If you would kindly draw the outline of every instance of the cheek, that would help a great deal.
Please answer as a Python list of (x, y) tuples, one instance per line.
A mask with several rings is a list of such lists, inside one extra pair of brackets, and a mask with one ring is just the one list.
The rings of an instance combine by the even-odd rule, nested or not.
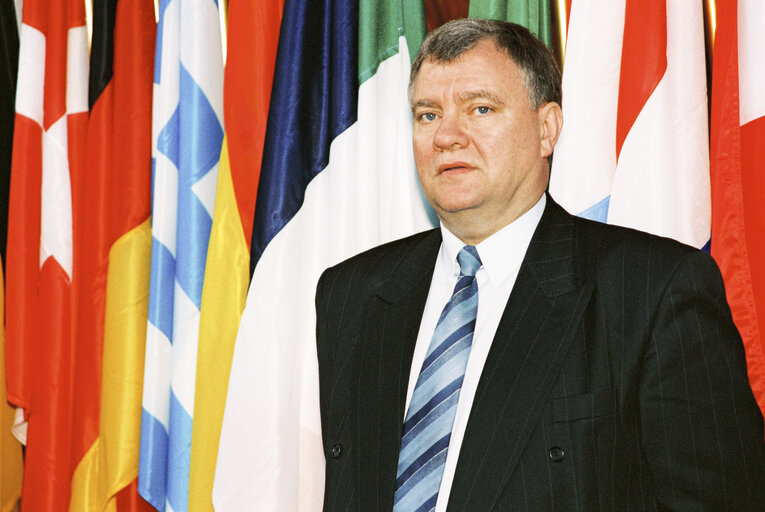
[(427, 141), (414, 139), (413, 142), (413, 151), (415, 162), (419, 170), (420, 166), (426, 165), (431, 158), (433, 154), (432, 147)]

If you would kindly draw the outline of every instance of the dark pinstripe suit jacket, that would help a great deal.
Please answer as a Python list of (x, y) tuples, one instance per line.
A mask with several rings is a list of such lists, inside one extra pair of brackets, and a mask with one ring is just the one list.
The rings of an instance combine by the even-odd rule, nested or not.
[[(718, 269), (708, 255), (672, 241), (572, 217), (548, 198), (548, 205), (532, 239), (482, 373), (466, 431), (448, 505), (448, 511), (490, 511), (765, 510), (765, 447), (762, 418), (748, 385), (743, 348), (731, 319)], [(326, 271), (319, 283), (316, 303), (322, 425), (326, 461), (325, 511), (390, 511), (412, 354), (441, 238), (438, 229), (375, 248)]]

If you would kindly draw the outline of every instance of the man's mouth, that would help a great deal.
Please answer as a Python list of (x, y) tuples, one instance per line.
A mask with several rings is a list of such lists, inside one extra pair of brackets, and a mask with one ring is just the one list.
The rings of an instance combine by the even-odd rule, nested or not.
[(468, 171), (473, 168), (470, 165), (464, 162), (450, 162), (441, 165), (438, 169), (438, 174), (448, 173), (451, 174)]

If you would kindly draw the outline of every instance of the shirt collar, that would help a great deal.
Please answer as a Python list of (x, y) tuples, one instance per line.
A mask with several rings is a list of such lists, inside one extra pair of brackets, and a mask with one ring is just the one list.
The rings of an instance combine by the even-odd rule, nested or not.
[[(518, 218), (481, 242), (476, 247), (482, 262), (482, 267), (485, 271), (492, 285), (496, 286), (514, 272), (520, 265), (536, 228), (542, 216), (546, 203), (546, 194), (543, 194), (537, 203), (530, 209)], [(441, 277), (448, 279), (458, 276), (460, 270), (456, 258), (459, 252), (465, 244), (441, 223), (442, 244), (439, 254), (441, 261), (441, 267), (449, 273)]]

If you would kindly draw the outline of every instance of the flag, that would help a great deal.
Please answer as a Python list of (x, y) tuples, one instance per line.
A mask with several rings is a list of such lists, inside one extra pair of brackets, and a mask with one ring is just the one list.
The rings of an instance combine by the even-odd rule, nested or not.
[[(14, 409), (6, 402), (5, 383), (5, 333), (4, 322), (0, 322), (0, 381), (2, 385), (0, 392), (1, 408), (0, 419), (2, 423), (0, 430), (0, 512), (11, 512), (19, 500), (21, 493), (23, 466), (21, 446), (11, 433), (11, 428), (14, 422)], [(0, 314), (4, 315), (4, 294), (0, 292)], [(0, 264), (0, 290), (4, 289), (2, 270)]]
[(13, 0), (0, 0), (0, 258), (4, 263), (6, 259), (7, 219), (13, 134), (14, 114), (14, 105), (18, 67), (19, 37), (16, 14)]
[(155, 59), (152, 143), (153, 180), (152, 191), (152, 256), (145, 360), (138, 488), (141, 495), (159, 510), (170, 509), (179, 512), (188, 510), (190, 458), (201, 297), (208, 243), (214, 210), (215, 192), (223, 133), (223, 69), (218, 5), (215, 0), (188, 1), (160, 0)]
[(2, 277), (2, 269), (4, 265), (7, 227), (8, 199), (11, 166), (14, 114), (14, 104), (18, 64), (19, 38), (14, 3), (10, 0), (1, 0), (0, 5), (0, 313), (2, 320), (0, 324), (0, 414), (0, 490), (0, 512), (8, 512), (14, 508), (20, 496), (23, 470), (20, 444), (12, 435), (11, 430), (14, 423), (15, 409), (6, 402), (5, 355), (4, 286)]
[(87, 118), (87, 36), (84, 5), (81, 0), (25, 0), (20, 45), (9, 215), (7, 278), (7, 373), (9, 401), (23, 408), (28, 424), (22, 503), (25, 510), (59, 511), (68, 509), (72, 469), (71, 450), (73, 349), (71, 339), (72, 231), (71, 181), (84, 173), (84, 149)]
[(221, 425), (235, 339), (249, 284), (249, 250), (256, 193), (261, 161), (283, 4), (283, 0), (271, 0), (266, 2), (233, 1), (229, 4), (227, 58), (224, 83), (224, 112), (226, 135), (222, 149), (213, 221), (203, 286), (192, 441), (189, 504), (193, 510), (212, 510), (212, 491)]
[(284, 9), (253, 228), (251, 255), (254, 271), (235, 345), (213, 489), (215, 511), (280, 510), (319, 510), (322, 504), (324, 460), (321, 443), (318, 403), (318, 372), (315, 347), (314, 287), (324, 268), (372, 246), (433, 226), (434, 222), (419, 191), (411, 148), (411, 114), (406, 93), (411, 56), (418, 49), (425, 31), (424, 10), (421, 1), (286, 0)]
[(473, 18), (495, 19), (507, 21), (523, 25), (551, 49), (553, 45), (553, 37), (551, 4), (550, 0), (471, 0), (469, 4), (468, 17)]
[[(73, 459), (76, 469), (73, 477), (70, 511), (103, 511), (111, 501), (120, 510), (139, 510), (148, 506), (135, 497), (127, 507), (115, 495), (137, 478), (138, 469), (141, 397), (148, 300), (151, 236), (149, 223), (151, 162), (151, 103), (155, 28), (153, 2), (148, 0), (110, 0), (94, 4), (89, 97), (91, 108), (88, 126), (87, 176), (73, 182), (75, 271), (78, 275), (74, 295), (77, 307), (77, 347), (75, 389), (77, 415), (73, 427)], [(138, 496), (135, 487), (125, 492)]]
[(711, 120), (712, 222), (711, 252), (720, 267), (725, 282), (727, 298), (746, 349), (749, 380), (761, 410), (765, 413), (765, 240), (765, 178), (762, 171), (765, 166), (765, 92), (762, 85), (765, 74), (765, 48), (762, 28), (765, 21), (765, 5), (757, 0), (718, 0), (713, 72)]
[(571, 0), (565, 63), (563, 73), (563, 129), (554, 153), (550, 187), (551, 195), (571, 213), (609, 223), (626, 226), (673, 238), (697, 247), (707, 245), (710, 235), (710, 201), (705, 51), (701, 3), (633, 0), (590, 2)]

